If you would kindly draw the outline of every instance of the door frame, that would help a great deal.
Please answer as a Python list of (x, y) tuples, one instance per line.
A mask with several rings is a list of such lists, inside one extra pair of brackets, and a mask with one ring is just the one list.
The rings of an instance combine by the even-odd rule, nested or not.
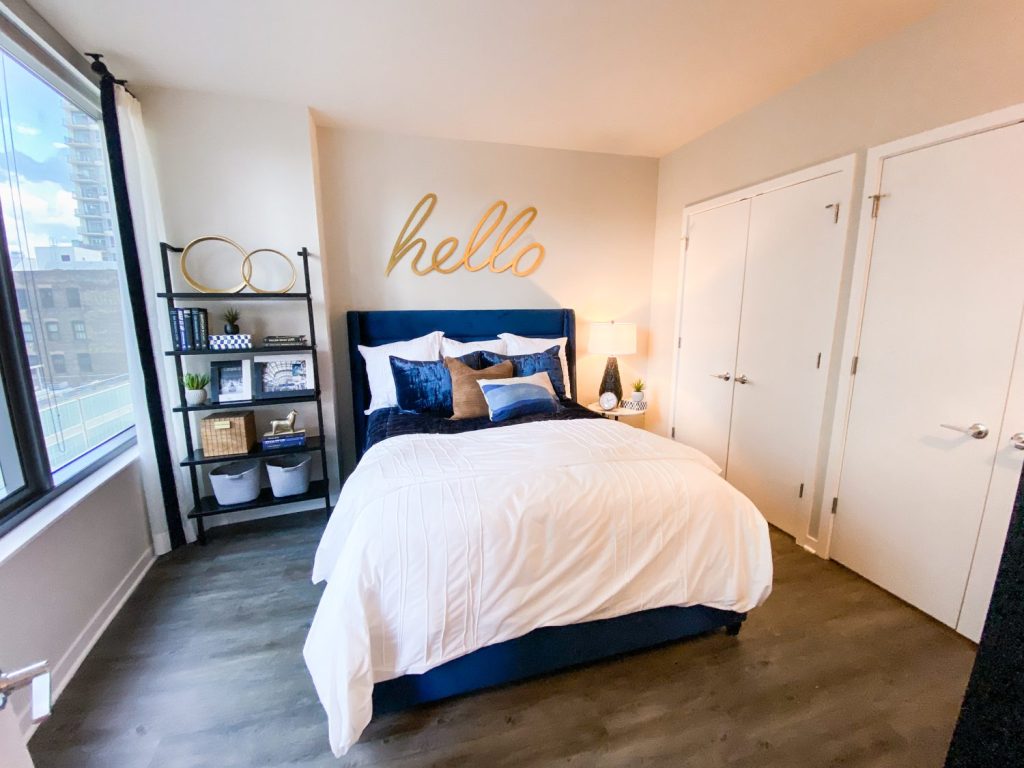
[[(721, 207), (793, 186), (843, 172), (847, 173), (849, 186), (840, 209), (839, 225), (844, 234), (843, 263), (840, 268), (840, 282), (834, 323), (837, 328), (841, 320), (841, 307), (850, 248), (849, 241), (851, 218), (857, 179), (856, 169), (857, 153), (852, 153), (722, 194), (685, 205), (683, 209), (674, 326), (677, 343), (673, 349), (672, 372), (672, 389), (670, 413), (670, 428), (673, 438), (676, 425), (679, 371), (688, 235), (691, 217)], [(829, 418), (828, 391), (832, 388), (842, 349), (834, 337), (825, 377), (825, 400), (820, 418), (819, 433), (819, 445), (810, 484), (801, 507), (801, 535), (796, 538), (796, 543), (814, 551), (806, 532), (819, 497), (817, 478), (822, 476), (827, 455), (823, 449), (824, 427), (832, 425)]]
[[(808, 548), (825, 558), (829, 558), (835, 515), (827, 511), (840, 496), (840, 487), (855, 381), (853, 362), (859, 353), (860, 338), (868, 290), (868, 281), (877, 219), (872, 218), (870, 201), (873, 195), (882, 194), (882, 174), (884, 162), (888, 159), (936, 145), (1024, 122), (1024, 104), (1018, 104), (869, 148), (867, 154), (863, 195), (856, 237), (856, 247), (853, 258), (849, 300), (842, 343), (834, 360), (844, 368), (839, 380), (831, 426), (831, 443), (825, 457), (827, 461), (817, 539), (808, 541)], [(883, 199), (880, 204), (883, 210), (885, 204)]]

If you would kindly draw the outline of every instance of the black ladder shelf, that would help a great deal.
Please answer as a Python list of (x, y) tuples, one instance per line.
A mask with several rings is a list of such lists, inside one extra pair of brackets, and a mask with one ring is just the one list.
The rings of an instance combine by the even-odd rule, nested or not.
[[(194, 505), (187, 517), (196, 520), (198, 541), (206, 544), (204, 517), (226, 513), (288, 504), (322, 500), (325, 511), (330, 512), (330, 497), (321, 395), (309, 269), (309, 251), (304, 247), (296, 254), (301, 258), (305, 292), (273, 293), (211, 293), (174, 291), (170, 263), (173, 254), (180, 254), (184, 249), (161, 242), (162, 265), (165, 290), (156, 295), (165, 300), (169, 311), (174, 309), (177, 301), (207, 302), (216, 301), (306, 301), (309, 345), (300, 347), (260, 348), (241, 350), (214, 350), (166, 351), (165, 355), (175, 359), (179, 405), (172, 410), (181, 414), (186, 445), (186, 456), (178, 463), (189, 470)], [(315, 394), (271, 399), (221, 403), (208, 402), (197, 406), (187, 405), (182, 379), (184, 372), (184, 357), (217, 354), (238, 356), (265, 353), (285, 353), (311, 350)], [(315, 402), (319, 435), (308, 437), (306, 445), (297, 448), (259, 449), (249, 453), (208, 457), (195, 445), (190, 414), (196, 412), (283, 405), (301, 402)], [(263, 488), (259, 496), (251, 502), (234, 505), (220, 505), (213, 495), (203, 496), (200, 489), (200, 467), (247, 458), (262, 458), (296, 453), (316, 453), (320, 454), (321, 478), (311, 481), (308, 491), (304, 494), (278, 498), (273, 496), (269, 488)]]

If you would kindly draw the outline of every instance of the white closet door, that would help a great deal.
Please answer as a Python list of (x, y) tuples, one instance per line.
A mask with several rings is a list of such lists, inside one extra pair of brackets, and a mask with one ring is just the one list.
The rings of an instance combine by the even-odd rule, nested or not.
[(750, 201), (744, 200), (690, 216), (688, 223), (688, 243), (684, 265), (684, 287), (681, 311), (679, 363), (675, 420), (675, 438), (704, 452), (724, 469), (727, 463), (732, 395), (743, 280)]
[(1024, 323), (1020, 332), (1013, 375), (1001, 430), (990, 435), (996, 440), (996, 459), (968, 581), (957, 627), (958, 631), (977, 642), (980, 638), (985, 621), (1003, 549), (1017, 489), (1024, 465)]
[[(1024, 270), (1021, 246), (1024, 238), (1024, 126), (1018, 124), (895, 156), (884, 161), (881, 187), (884, 194), (875, 228), (847, 437), (831, 553), (834, 558), (953, 627), (957, 623), (997, 450), (1020, 324)], [(980, 440), (940, 425), (967, 428), (975, 423), (985, 424), (992, 433)]]
[(821, 429), (830, 352), (835, 328), (837, 301), (844, 252), (846, 227), (840, 223), (835, 205), (847, 205), (850, 181), (846, 173), (836, 173), (755, 197), (752, 202), (737, 361), (727, 480), (751, 499), (770, 522), (795, 537), (806, 533)]

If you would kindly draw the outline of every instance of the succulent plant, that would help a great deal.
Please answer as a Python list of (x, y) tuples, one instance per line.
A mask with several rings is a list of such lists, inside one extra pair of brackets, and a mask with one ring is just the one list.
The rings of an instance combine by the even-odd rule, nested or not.
[(182, 375), (182, 383), (187, 390), (203, 390), (210, 382), (210, 376), (204, 373), (200, 374), (189, 372)]
[(632, 383), (633, 391), (638, 392), (644, 391), (646, 384), (642, 378), (639, 378)]
[(231, 324), (236, 324), (240, 317), (240, 311), (234, 307), (227, 307), (223, 313), (222, 317), (225, 322)]

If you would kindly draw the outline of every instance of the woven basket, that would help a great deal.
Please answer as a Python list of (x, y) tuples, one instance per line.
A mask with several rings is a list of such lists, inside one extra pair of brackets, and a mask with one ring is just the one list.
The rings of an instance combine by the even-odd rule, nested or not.
[(225, 412), (203, 418), (200, 425), (201, 442), (205, 457), (245, 454), (250, 452), (257, 440), (253, 410), (241, 411)]

